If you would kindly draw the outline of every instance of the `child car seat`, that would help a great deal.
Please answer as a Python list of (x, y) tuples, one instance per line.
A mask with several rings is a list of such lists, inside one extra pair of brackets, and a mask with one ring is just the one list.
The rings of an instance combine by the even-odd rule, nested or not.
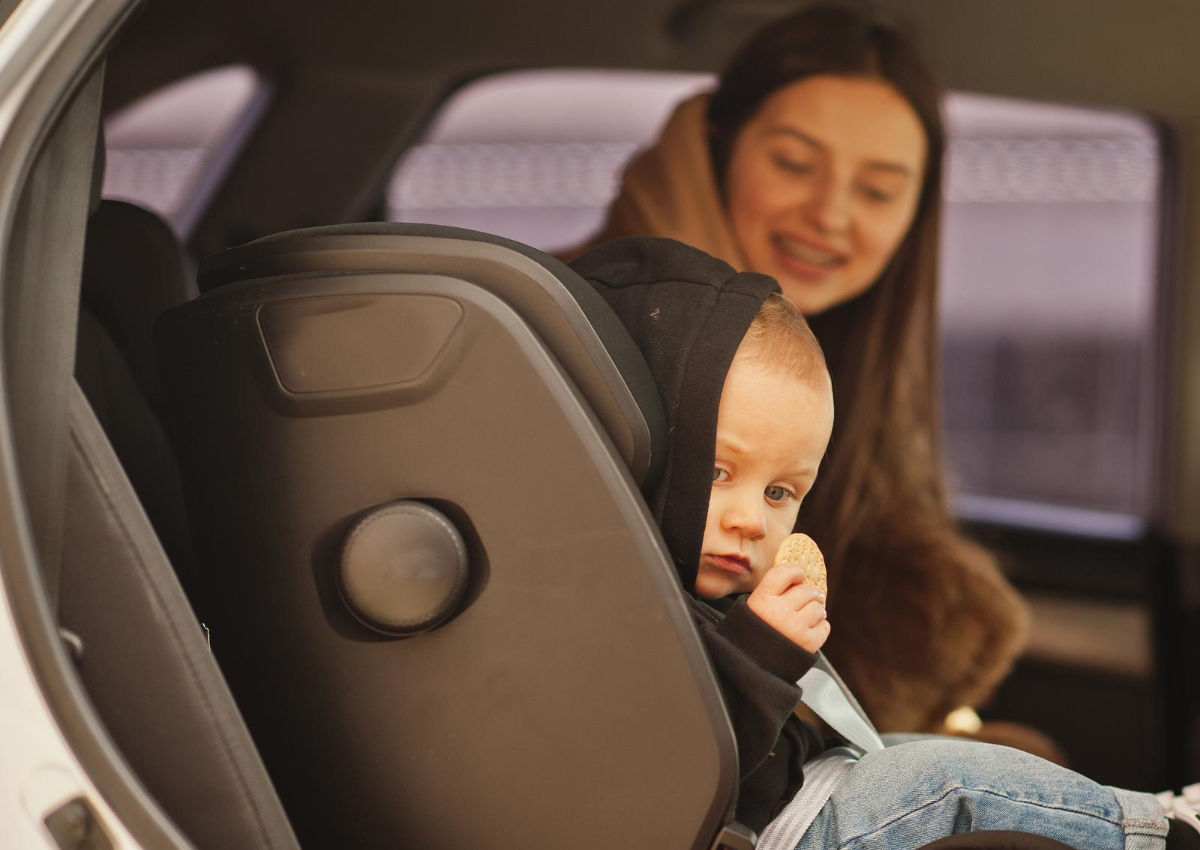
[[(212, 643), (303, 846), (749, 848), (755, 839), (730, 821), (736, 787), (736, 755), (728, 720), (663, 545), (638, 492), (658, 474), (664, 440), (661, 406), (644, 361), (600, 297), (565, 265), (520, 244), (475, 232), (427, 225), (363, 224), (293, 231), (223, 252), (201, 265), (200, 298), (165, 313), (156, 331), (198, 559), (217, 600)], [(1036, 837), (996, 832), (995, 848), (1045, 849)]]
[(165, 313), (156, 330), (198, 562), (214, 600), (212, 643), (303, 845), (317, 847), (655, 846), (708, 848), (728, 816), (737, 778), (735, 748), (719, 694), (659, 537), (637, 488), (656, 473), (663, 421), (648, 369), (603, 300), (565, 266), (509, 241), (447, 228), (376, 224), (297, 231), (218, 254), (201, 265), (201, 297)]

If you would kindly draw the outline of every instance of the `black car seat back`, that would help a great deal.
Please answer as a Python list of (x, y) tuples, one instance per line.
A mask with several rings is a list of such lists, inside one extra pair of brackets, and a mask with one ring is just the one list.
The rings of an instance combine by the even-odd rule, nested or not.
[(82, 392), (77, 387), (71, 398), (66, 513), (68, 528), (62, 553), (59, 611), (61, 625), (79, 640), (78, 673), (105, 729), (150, 795), (197, 850), (299, 850), (293, 832), (183, 590), (117, 458)]
[(156, 411), (160, 409), (162, 396), (153, 344), (153, 326), (158, 314), (195, 296), (195, 287), (190, 281), (186, 254), (177, 236), (160, 216), (138, 205), (114, 199), (103, 199), (89, 218), (81, 284), (81, 306), (105, 328), (130, 368), (138, 387)]
[[(72, 375), (76, 348), (85, 234), (103, 161), (90, 156), (97, 139), (103, 67), (92, 70), (66, 104), (25, 175), (3, 256), (4, 353), (4, 452), (19, 465), (6, 485), (3, 548), (5, 593), (20, 631), (23, 654), (75, 762), (50, 754), (45, 766), (67, 790), (93, 783), (112, 811), (145, 846), (193, 846), (201, 850), (298, 850), (293, 834), (173, 572), (105, 436)], [(112, 847), (111, 836), (85, 794), (49, 812), (29, 809), (64, 846)], [(40, 587), (28, 580), (31, 565), (39, 569)], [(82, 769), (91, 781), (77, 787), (74, 775)], [(38, 114), (21, 106), (27, 126)], [(60, 74), (70, 67), (53, 56)]]
[(222, 605), (214, 612), (213, 645), (303, 844), (316, 847), (646, 846), (707, 848), (728, 818), (736, 784), (736, 757), (727, 716), (664, 548), (637, 488), (655, 474), (662, 412), (644, 362), (600, 297), (566, 267), (516, 242), (449, 228), (379, 224), (300, 230), (224, 252), (201, 266), (201, 297), (164, 314), (156, 330), (198, 559)]
[(157, 315), (189, 298), (185, 250), (164, 220), (152, 212), (124, 201), (100, 200), (88, 218), (74, 373), (150, 520), (193, 605), (202, 608), (202, 584), (194, 569), (190, 537), (177, 465), (162, 423), (162, 395), (153, 347), (153, 326)]

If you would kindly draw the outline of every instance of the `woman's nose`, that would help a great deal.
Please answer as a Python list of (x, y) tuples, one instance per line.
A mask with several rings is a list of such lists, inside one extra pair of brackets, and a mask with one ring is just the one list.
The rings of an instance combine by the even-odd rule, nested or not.
[(850, 204), (850, 187), (846, 185), (834, 175), (827, 175), (814, 189), (808, 200), (806, 211), (819, 231), (826, 233), (840, 233), (849, 229), (851, 219)]

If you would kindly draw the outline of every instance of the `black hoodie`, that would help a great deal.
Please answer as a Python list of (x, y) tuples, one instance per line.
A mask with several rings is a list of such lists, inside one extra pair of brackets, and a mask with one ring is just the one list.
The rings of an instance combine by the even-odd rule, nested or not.
[[(668, 238), (638, 237), (609, 242), (576, 259), (570, 266), (599, 291), (628, 330), (649, 365), (662, 399), (669, 436), (664, 474), (646, 497), (687, 592), (693, 593), (700, 558), (714, 466), (718, 410), (724, 380), (740, 342), (765, 299), (779, 288), (772, 278), (754, 273), (739, 273), (722, 261)], [(816, 658), (768, 626), (749, 609), (744, 598), (718, 604), (724, 613), (692, 596), (691, 603), (697, 626), (719, 679), (738, 745), (740, 780), (736, 819), (759, 832), (803, 784), (802, 764), (823, 749), (819, 736), (792, 714), (801, 694), (795, 683), (813, 664)]]

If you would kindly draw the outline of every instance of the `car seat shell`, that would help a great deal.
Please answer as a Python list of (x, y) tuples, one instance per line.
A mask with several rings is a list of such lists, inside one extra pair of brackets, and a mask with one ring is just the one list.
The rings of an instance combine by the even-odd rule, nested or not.
[[(357, 234), (341, 230), (302, 234), (317, 254), (325, 234), (338, 249), (307, 270), (287, 239), (247, 246), (243, 281), (228, 281), (160, 318), (158, 338), (200, 568), (220, 602), (213, 618), (213, 646), (303, 844), (443, 847), (570, 844), (582, 848), (624, 843), (635, 828), (641, 844), (707, 848), (730, 811), (738, 771), (728, 720), (666, 552), (626, 464), (564, 363), (580, 355), (575, 328), (592, 326), (572, 297), (562, 301), (556, 277), (518, 276), (528, 256), (462, 235)], [(346, 534), (364, 512), (405, 498), (429, 504), (453, 522), (466, 542), (472, 571), (464, 605), (437, 629), (404, 640), (386, 639), (366, 628), (345, 609), (337, 590), (336, 567)], [(371, 327), (373, 311), (410, 312), (414, 334), (432, 310), (444, 319), (448, 300), (462, 316), (442, 323), (432, 360), (400, 382), (296, 392), (273, 366), (279, 351), (316, 344), (312, 323), (340, 330), (323, 341), (342, 363), (342, 376), (394, 349)], [(477, 272), (490, 254), (507, 270), (509, 291)], [(555, 309), (542, 311), (537, 329), (521, 310), (532, 292)], [(443, 258), (461, 255), (472, 261), (450, 272)], [(276, 250), (287, 262), (267, 262)]]

